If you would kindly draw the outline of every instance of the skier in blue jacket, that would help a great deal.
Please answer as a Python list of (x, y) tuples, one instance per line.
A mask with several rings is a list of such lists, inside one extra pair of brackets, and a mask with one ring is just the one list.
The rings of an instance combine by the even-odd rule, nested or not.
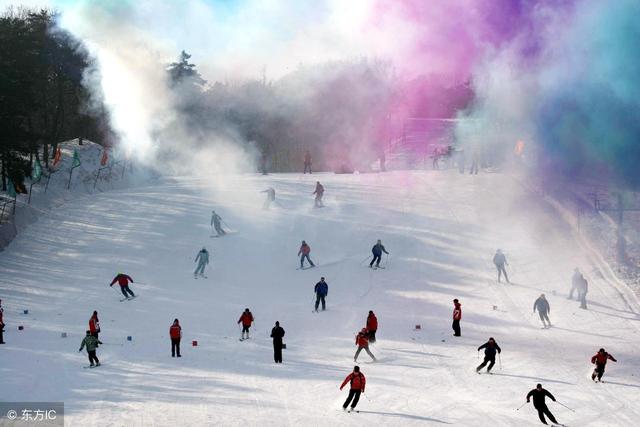
[(194, 272), (194, 278), (197, 278), (198, 274), (199, 275), (204, 278), (204, 271), (206, 266), (209, 262), (209, 254), (206, 248), (204, 246), (198, 253), (194, 261), (198, 263), (196, 270)]
[(314, 291), (316, 294), (315, 310), (317, 313), (320, 302), (322, 302), (322, 310), (325, 311), (326, 309), (325, 297), (328, 295), (328, 285), (325, 281), (325, 277), (321, 277), (320, 281), (315, 285)]

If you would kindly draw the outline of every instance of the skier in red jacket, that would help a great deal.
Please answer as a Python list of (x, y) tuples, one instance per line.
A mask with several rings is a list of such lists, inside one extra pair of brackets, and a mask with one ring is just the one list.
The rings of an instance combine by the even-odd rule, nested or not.
[(360, 333), (356, 336), (355, 344), (359, 347), (358, 348), (354, 356), (354, 362), (357, 362), (357, 359), (361, 351), (364, 349), (368, 355), (372, 358), (373, 361), (377, 361), (376, 360), (375, 356), (370, 352), (369, 347), (368, 332), (366, 328), (363, 328)]
[[(249, 329), (251, 326), (254, 319), (252, 314), (247, 307), (240, 317), (237, 323), (239, 324), (242, 323), (241, 341), (245, 339), (249, 339)], [(244, 337), (246, 332), (246, 338)]]
[(376, 342), (376, 332), (378, 328), (378, 322), (376, 317), (373, 311), (369, 311), (369, 312), (366, 323), (366, 328), (368, 332), (368, 336), (369, 342), (370, 343), (372, 344)]
[(339, 390), (342, 390), (347, 383), (350, 383), (350, 390), (348, 396), (343, 405), (343, 410), (346, 410), (351, 402), (351, 410), (354, 410), (360, 398), (360, 394), (365, 392), (365, 388), (366, 380), (365, 376), (360, 372), (359, 366), (354, 366), (353, 372), (347, 376), (341, 385)]
[(303, 240), (301, 243), (300, 250), (299, 248), (298, 256), (301, 256), (300, 261), (300, 269), (304, 269), (304, 262), (305, 258), (309, 263), (311, 267), (315, 267), (315, 265), (312, 261), (309, 256), (310, 250), (310, 246)]
[(170, 327), (169, 332), (172, 348), (172, 357), (176, 357), (177, 352), (177, 357), (181, 357), (180, 350), (180, 343), (182, 334), (181, 331), (181, 327), (178, 319), (174, 319), (173, 323)]
[(120, 286), (121, 290), (126, 299), (134, 298), (135, 294), (130, 290), (128, 284), (129, 282), (133, 283), (133, 279), (129, 276), (120, 272), (113, 280), (110, 285), (111, 286), (117, 282)]
[(99, 337), (100, 328), (99, 324), (98, 315), (97, 311), (94, 311), (89, 321), (89, 326), (90, 334), (96, 338), (98, 339)]
[(462, 314), (461, 308), (461, 304), (460, 304), (458, 299), (454, 299), (453, 301), (454, 305), (453, 316), (453, 322), (452, 327), (454, 331), (454, 336), (461, 336), (460, 322)]
[(601, 348), (591, 359), (591, 363), (597, 365), (593, 372), (591, 377), (594, 382), (597, 376), (597, 381), (601, 381), (601, 379), (604, 373), (607, 360), (611, 360), (616, 363), (618, 361), (610, 354), (606, 352), (604, 348)]

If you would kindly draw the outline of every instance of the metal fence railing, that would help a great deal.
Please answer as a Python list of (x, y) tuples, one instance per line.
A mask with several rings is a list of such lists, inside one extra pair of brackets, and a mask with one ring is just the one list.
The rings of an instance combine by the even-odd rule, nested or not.
[(15, 213), (15, 207), (16, 199), (3, 196), (0, 196), (0, 224), (7, 222), (9, 222), (12, 217)]

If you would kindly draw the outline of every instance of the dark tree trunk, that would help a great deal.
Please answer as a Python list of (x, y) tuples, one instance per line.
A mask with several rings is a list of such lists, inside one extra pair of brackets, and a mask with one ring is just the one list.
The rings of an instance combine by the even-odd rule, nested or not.
[(2, 189), (3, 191), (7, 191), (6, 173), (7, 173), (6, 168), (6, 150), (2, 150), (2, 159), (1, 163), (2, 169), (1, 177), (2, 181)]

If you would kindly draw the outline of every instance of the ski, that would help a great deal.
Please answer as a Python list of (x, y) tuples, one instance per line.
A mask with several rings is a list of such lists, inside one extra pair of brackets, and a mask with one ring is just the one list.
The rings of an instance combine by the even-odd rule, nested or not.
[(102, 364), (98, 365), (93, 365), (83, 366), (84, 369), (93, 368), (95, 368), (102, 365)]
[(136, 296), (132, 297), (130, 297), (122, 299), (120, 299), (120, 302), (122, 302), (134, 299)]

